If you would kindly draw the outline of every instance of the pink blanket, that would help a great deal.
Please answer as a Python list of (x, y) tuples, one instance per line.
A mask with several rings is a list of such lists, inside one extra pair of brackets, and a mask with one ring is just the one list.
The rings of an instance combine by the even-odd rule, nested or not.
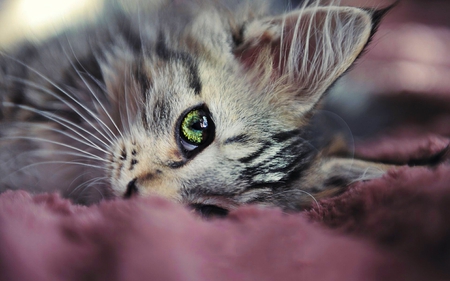
[(286, 215), (277, 210), (264, 210), (251, 207), (238, 209), (227, 218), (208, 221), (201, 220), (181, 206), (157, 198), (105, 201), (97, 206), (85, 207), (77, 206), (55, 195), (31, 195), (25, 192), (6, 192), (0, 196), (0, 280), (230, 280), (443, 280), (450, 277), (450, 187), (450, 167), (443, 166), (432, 170), (421, 168), (403, 168), (392, 171), (382, 179), (356, 185), (339, 197), (325, 201), (307, 213)]
[[(0, 280), (255, 280), (441, 280), (450, 279), (450, 176), (450, 165), (442, 164), (434, 168), (414, 167), (393, 168), (384, 178), (353, 185), (347, 192), (338, 197), (323, 201), (308, 212), (289, 215), (275, 209), (240, 208), (227, 218), (208, 221), (201, 220), (182, 206), (157, 198), (106, 201), (90, 207), (78, 206), (56, 195), (31, 195), (23, 191), (9, 192), (0, 195)], [(415, 158), (441, 151), (447, 144), (442, 138), (431, 137), (411, 141), (403, 153)], [(379, 151), (381, 155), (389, 155), (390, 138), (373, 145), (370, 151)]]
[[(347, 192), (336, 198), (323, 201), (307, 213), (286, 215), (276, 209), (266, 210), (248, 207), (232, 212), (228, 218), (209, 221), (201, 220), (182, 206), (157, 198), (106, 201), (91, 207), (76, 206), (56, 195), (31, 195), (23, 191), (9, 192), (0, 195), (0, 280), (235, 280), (439, 280), (450, 279), (450, 193), (450, 166), (442, 164), (434, 168), (404, 167), (394, 169), (381, 179), (353, 185)], [(417, 158), (442, 150), (447, 144), (442, 138), (430, 137), (422, 140), (411, 141), (402, 154)], [(370, 151), (379, 151), (381, 155), (389, 155), (389, 138), (374, 145)]]

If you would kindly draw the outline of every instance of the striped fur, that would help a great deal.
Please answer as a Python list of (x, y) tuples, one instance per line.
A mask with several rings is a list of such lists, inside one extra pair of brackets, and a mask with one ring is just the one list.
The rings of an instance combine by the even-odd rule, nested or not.
[[(364, 9), (309, 3), (287, 13), (275, 14), (269, 3), (242, 1), (222, 3), (193, 1), (156, 1), (146, 4), (138, 2), (135, 8), (121, 9), (112, 4), (95, 24), (71, 29), (39, 45), (23, 44), (15, 51), (3, 52), (1, 59), (0, 89), (1, 107), (0, 190), (22, 188), (35, 191), (57, 190), (80, 203), (89, 203), (108, 197), (157, 194), (199, 208), (210, 206), (224, 212), (243, 204), (278, 206), (286, 210), (300, 210), (310, 205), (315, 199), (336, 194), (353, 181), (369, 179), (383, 175), (384, 166), (357, 160), (335, 158), (311, 144), (308, 123), (320, 99), (338, 78), (348, 69), (363, 50), (375, 30), (381, 12)], [(212, 142), (193, 153), (187, 153), (180, 145), (180, 119), (190, 110), (200, 106), (208, 112), (215, 128)]]

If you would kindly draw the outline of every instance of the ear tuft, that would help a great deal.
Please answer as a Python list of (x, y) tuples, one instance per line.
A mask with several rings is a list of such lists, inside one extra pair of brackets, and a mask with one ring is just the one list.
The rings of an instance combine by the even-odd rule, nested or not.
[(374, 11), (350, 7), (328, 6), (303, 7), (305, 8), (280, 16), (260, 19), (250, 23), (245, 27), (242, 38), (242, 43), (235, 51), (235, 56), (244, 66), (259, 88), (270, 87), (270, 92), (279, 103), (285, 102), (290, 104), (288, 110), (302, 116), (313, 109), (323, 94), (353, 63), (368, 43), (382, 16), (388, 10)]
[(400, 0), (396, 0), (395, 2), (385, 8), (381, 9), (364, 9), (367, 10), (372, 16), (372, 27), (371, 36), (373, 36), (376, 32), (383, 18), (394, 8), (400, 3)]

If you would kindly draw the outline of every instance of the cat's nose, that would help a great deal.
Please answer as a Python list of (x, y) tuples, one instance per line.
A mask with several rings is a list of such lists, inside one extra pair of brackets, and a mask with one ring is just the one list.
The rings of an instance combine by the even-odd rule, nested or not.
[(127, 185), (126, 191), (125, 192), (123, 196), (126, 199), (131, 198), (133, 196), (137, 195), (139, 193), (138, 189), (136, 185), (137, 178), (132, 179)]

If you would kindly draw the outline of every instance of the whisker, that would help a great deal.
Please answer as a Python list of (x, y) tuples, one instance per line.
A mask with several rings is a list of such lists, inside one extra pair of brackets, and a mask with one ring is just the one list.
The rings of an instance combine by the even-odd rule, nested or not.
[(112, 153), (102, 149), (97, 146), (90, 145), (90, 144), (68, 133), (58, 129), (50, 127), (50, 126), (43, 124), (34, 124), (34, 126), (36, 126), (43, 127), (47, 129), (68, 137), (69, 138), (79, 142), (80, 143), (97, 150), (106, 154), (112, 155)]
[(87, 184), (87, 186), (83, 188), (84, 189), (80, 192), (82, 193), (87, 189), (91, 187), (95, 187), (93, 188), (95, 189), (99, 192), (102, 197), (103, 198), (104, 198), (103, 193), (98, 190), (94, 185), (97, 185), (99, 181), (100, 182), (101, 182), (107, 179), (106, 177), (101, 177), (94, 179), (94, 180)]
[[(95, 184), (101, 181), (108, 179), (107, 177), (95, 177), (97, 178), (90, 179), (80, 184), (72, 190), (69, 194), (70, 197), (72, 195), (80, 189), (82, 189), (80, 192), (81, 195), (87, 188), (91, 187)], [(103, 198), (103, 195), (104, 194), (100, 193), (102, 196)], [(78, 176), (77, 179), (79, 178)], [(82, 187), (85, 186), (84, 188)]]
[(24, 166), (23, 167), (12, 172), (4, 177), (0, 179), (0, 181), (4, 181), (5, 179), (9, 177), (9, 178), (13, 175), (27, 169), (37, 166), (41, 165), (54, 164), (62, 164), (73, 165), (77, 165), (85, 167), (99, 169), (104, 171), (104, 167), (103, 167), (96, 165), (78, 162), (72, 161), (40, 161), (42, 162), (37, 162)]
[(34, 166), (48, 164), (63, 164), (74, 165), (78, 165), (91, 168), (102, 169), (102, 170), (105, 168), (97, 165), (96, 165), (79, 162), (71, 161), (40, 161), (42, 162), (38, 162), (25, 166), (22, 168), (20, 170), (29, 168)]
[[(85, 142), (66, 132), (51, 127), (51, 126), (43, 124), (33, 124), (33, 126), (38, 126), (45, 127), (46, 129), (54, 131), (62, 134), (70, 138), (78, 141), (88, 146), (98, 150), (107, 154), (111, 154), (111, 153), (103, 149), (97, 145), (85, 136), (78, 131), (62, 122), (65, 122), (75, 127), (92, 136), (102, 143), (106, 148), (108, 145), (102, 141), (100, 139), (90, 132), (81, 127), (66, 119), (51, 113), (32, 108), (27, 106), (15, 104), (7, 102), (2, 102), (3, 106), (10, 107), (18, 107), (24, 110), (27, 110), (36, 113), (53, 121), (61, 125), (86, 140), (88, 143)], [(60, 119), (61, 121), (57, 120)]]
[[(120, 134), (123, 137), (122, 133), (120, 131), (111, 117), (101, 101), (100, 100), (84, 78), (80, 73), (71, 60), (66, 52), (66, 51), (62, 45), (61, 47), (65, 55), (72, 67), (76, 72), (79, 77), (83, 82), (88, 89), (91, 94), (95, 99), (98, 103), (109, 119)], [(98, 119), (99, 124), (103, 125), (102, 127), (106, 128), (106, 132), (109, 136), (118, 140), (117, 136), (113, 133), (111, 129), (100, 119)], [(83, 65), (80, 62), (76, 56), (72, 46), (69, 40), (66, 35), (66, 37), (67, 41), (74, 57), (75, 59), (78, 63), (83, 69), (83, 70), (87, 72)]]
[(50, 153), (54, 155), (57, 154), (75, 156), (80, 157), (91, 160), (99, 161), (107, 163), (111, 163), (111, 162), (107, 160), (100, 157), (94, 157), (87, 155), (79, 153), (69, 151), (59, 150), (58, 151), (46, 149), (40, 149), (34, 153), (39, 152), (39, 154), (41, 154)]
[[(321, 207), (316, 198), (310, 193), (304, 190), (299, 189), (295, 191), (301, 191), (299, 192), (303, 193), (312, 198), (312, 199), (320, 211)], [(274, 198), (276, 194), (278, 196), (280, 195), (287, 194), (289, 195), (292, 194), (292, 191), (288, 190), (284, 191), (278, 192), (275, 194), (269, 195), (267, 196)]]
[(128, 100), (129, 100), (128, 90), (127, 83), (126, 79), (128, 78), (127, 72), (126, 71), (125, 78), (124, 88), (125, 94), (125, 107), (128, 126), (129, 130), (130, 129), (132, 128), (131, 121), (129, 106)]
[(312, 198), (319, 210), (321, 209), (321, 206), (320, 205), (314, 196), (310, 193), (303, 190), (298, 190), (303, 193), (304, 193)]
[[(11, 76), (7, 76), (7, 78), (13, 81), (15, 81), (40, 90), (54, 97), (62, 102), (66, 105), (76, 113), (85, 121), (96, 131), (112, 145), (113, 141), (102, 133), (94, 124), (90, 121), (78, 110), (71, 104), (67, 101), (63, 99), (59, 96), (48, 89), (31, 81), (17, 77)], [(81, 105), (77, 100), (76, 103), (80, 105), (83, 109), (88, 110), (85, 106)], [(74, 98), (70, 96), (71, 100), (75, 100)], [(95, 117), (93, 118), (97, 118), (99, 117)], [(67, 93), (64, 94), (68, 95)]]
[(50, 130), (61, 134), (79, 142), (85, 145), (102, 152), (106, 154), (108, 154), (112, 155), (112, 153), (100, 148), (96, 145), (95, 144), (93, 145), (90, 144), (91, 142), (88, 143), (62, 130), (56, 129), (44, 124), (34, 124), (34, 126), (38, 126), (46, 128), (48, 130)]
[[(2, 54), (6, 57), (12, 60), (25, 67), (49, 83), (70, 99), (92, 116), (98, 122), (102, 120), (88, 108), (75, 99), (72, 95), (67, 92), (47, 77), (41, 73), (25, 63), (6, 54), (2, 52), (0, 52)], [(15, 81), (37, 88), (54, 97), (62, 102), (72, 109), (75, 112), (97, 131), (98, 133), (112, 144), (112, 140), (108, 138), (96, 127), (82, 114), (77, 110), (68, 102), (63, 99), (59, 96), (45, 88), (32, 82), (28, 80), (17, 77), (11, 76), (6, 76), (10, 79), (15, 79)]]
[[(366, 168), (361, 176), (351, 181), (351, 183), (359, 182), (368, 180), (372, 180), (381, 176), (385, 173), (380, 167), (372, 166), (373, 167), (368, 167)], [(373, 172), (370, 172), (370, 170), (373, 170)]]
[(98, 160), (109, 162), (104, 159), (103, 159), (96, 155), (78, 148), (67, 144), (56, 141), (54, 141), (47, 139), (35, 137), (15, 136), (12, 136), (8, 137), (2, 137), (1, 139), (19, 140), (23, 140), (40, 141), (49, 143), (69, 148), (87, 155), (98, 158)]
[(351, 146), (350, 147), (349, 156), (352, 160), (352, 165), (351, 163), (350, 168), (353, 164), (353, 161), (355, 157), (355, 139), (352, 132), (350, 127), (348, 124), (342, 117), (335, 113), (331, 111), (323, 109), (319, 109), (315, 112), (325, 114), (332, 118), (340, 124), (347, 132), (346, 132), (350, 139), (350, 143), (349, 144), (347, 140), (347, 145)]
[[(84, 74), (88, 76), (105, 94), (109, 94), (108, 93), (106, 86), (98, 79), (94, 76), (89, 73), (80, 62), (80, 65), (83, 69), (85, 71), (80, 71), (80, 74)], [(111, 121), (115, 122), (112, 120), (111, 120)]]
[[(120, 129), (117, 125), (117, 124), (106, 109), (102, 103), (98, 100), (98, 101), (102, 108), (105, 113), (115, 128), (121, 136), (123, 138), (125, 137)], [(89, 73), (87, 71), (83, 73), (89, 76), (91, 80), (95, 82), (98, 87), (102, 89), (101, 90), (107, 94), (108, 93), (105, 87), (101, 83), (101, 82)], [(80, 64), (82, 66), (83, 70), (85, 68)]]
[[(16, 107), (36, 113), (53, 121), (76, 133), (76, 134), (80, 136), (93, 145), (94, 145), (98, 148), (101, 148), (99, 147), (84, 135), (73, 128), (66, 125), (68, 124), (78, 129), (90, 136), (91, 136), (101, 143), (105, 147), (109, 147), (109, 145), (107, 144), (91, 132), (76, 124), (72, 122), (67, 119), (57, 115), (56, 114), (44, 111), (28, 106), (7, 102), (3, 102), (4, 107), (5, 106), (12, 107)], [(61, 121), (56, 121), (59, 120)]]
[[(79, 175), (71, 181), (72, 182), (68, 185), (68, 189), (70, 189), (70, 188), (75, 181), (76, 181), (82, 177), (86, 176), (86, 175), (94, 173), (91, 171), (87, 171)], [(70, 196), (70, 195), (72, 192), (68, 195)]]

